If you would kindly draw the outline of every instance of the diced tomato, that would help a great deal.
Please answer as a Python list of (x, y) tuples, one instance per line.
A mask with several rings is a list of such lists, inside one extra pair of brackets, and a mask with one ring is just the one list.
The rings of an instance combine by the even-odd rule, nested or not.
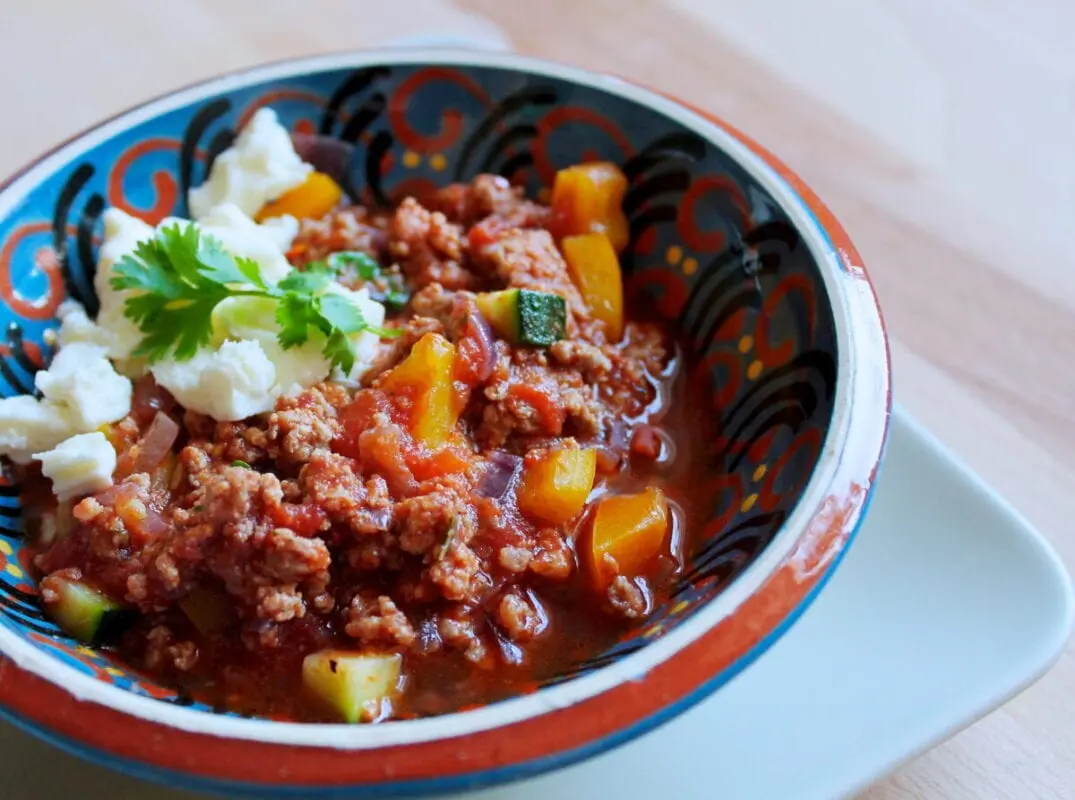
[(310, 503), (284, 503), (272, 510), (272, 516), (276, 525), (289, 528), (301, 536), (311, 536), (319, 531), (327, 519), (326, 512), (316, 504)]
[(354, 458), (359, 458), (360, 454), (358, 444), (359, 437), (362, 432), (372, 427), (375, 414), (390, 412), (390, 403), (384, 392), (374, 389), (368, 389), (357, 392), (352, 402), (341, 411), (339, 417), (343, 433), (333, 441), (332, 448), (335, 452)]

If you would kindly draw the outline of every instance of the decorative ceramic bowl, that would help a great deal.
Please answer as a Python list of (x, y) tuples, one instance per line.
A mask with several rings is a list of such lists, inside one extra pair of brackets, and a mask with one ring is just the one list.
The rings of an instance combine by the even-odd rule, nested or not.
[(43, 615), (21, 535), (17, 485), (0, 485), (0, 699), (7, 717), (73, 752), (131, 773), (193, 788), (294, 796), (421, 793), (486, 785), (559, 767), (615, 746), (678, 714), (724, 684), (773, 643), (806, 608), (839, 562), (866, 510), (886, 436), (890, 406), (889, 363), (882, 323), (870, 282), (847, 235), (811, 191), (765, 150), (721, 121), (655, 93), (613, 78), (520, 57), (460, 51), (399, 50), (336, 55), (266, 66), (202, 83), (133, 109), (71, 140), (24, 170), (0, 190), (0, 395), (25, 393), (49, 357), (49, 332), (59, 302), (70, 295), (95, 312), (92, 283), (102, 210), (111, 205), (151, 220), (186, 212), (185, 196), (256, 108), (269, 104), (292, 130), (337, 136), (357, 145), (347, 188), (360, 201), (385, 203), (422, 189), (491, 170), (525, 182), (534, 193), (548, 186), (557, 168), (597, 157), (622, 164), (632, 184), (625, 201), (632, 241), (623, 263), (628, 292), (648, 294), (658, 314), (679, 329), (697, 367), (691, 378), (706, 387), (718, 436), (708, 443), (710, 472), (697, 478), (711, 505), (704, 536), (669, 599), (625, 640), (530, 694), (458, 713), (368, 726), (287, 723), (226, 714), (183, 699), (66, 637)]

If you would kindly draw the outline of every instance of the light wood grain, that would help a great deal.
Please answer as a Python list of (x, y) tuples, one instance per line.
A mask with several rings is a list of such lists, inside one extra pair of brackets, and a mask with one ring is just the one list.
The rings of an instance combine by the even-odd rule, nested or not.
[[(1075, 5), (1056, 0), (815, 0), (727, 0), (546, 0), (542, 3), (484, 0), (326, 3), (99, 0), (93, 3), (5, 3), (0, 32), (0, 74), (5, 123), (0, 132), (0, 173), (8, 173), (56, 141), (123, 107), (184, 83), (248, 64), (289, 56), (372, 45), (410, 34), (458, 34), (495, 42), (503, 35), (517, 50), (618, 73), (673, 92), (730, 119), (779, 154), (816, 189), (851, 231), (875, 279), (893, 341), (898, 398), (1044, 531), (1070, 565), (1075, 561), (1075, 304), (1075, 254), (1070, 237), (1075, 205)], [(1071, 798), (1075, 790), (1075, 663), (1069, 654), (1033, 689), (865, 794), (871, 800), (914, 798)]]

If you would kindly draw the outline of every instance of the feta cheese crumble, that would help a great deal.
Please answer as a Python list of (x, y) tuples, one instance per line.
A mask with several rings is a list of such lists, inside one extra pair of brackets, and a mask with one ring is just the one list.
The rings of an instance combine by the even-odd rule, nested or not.
[(54, 493), (60, 501), (102, 490), (112, 485), (112, 475), (116, 467), (117, 457), (114, 448), (105, 436), (100, 431), (72, 436), (50, 450), (33, 454), (33, 458), (40, 461), (43, 475), (52, 481)]
[(233, 145), (220, 154), (214, 162), (208, 178), (202, 185), (189, 191), (188, 200), (193, 218), (199, 221), (215, 207), (224, 204), (233, 204), (245, 215), (252, 218), (268, 202), (303, 183), (312, 170), (295, 152), (290, 136), (271, 109), (261, 108), (254, 114)]

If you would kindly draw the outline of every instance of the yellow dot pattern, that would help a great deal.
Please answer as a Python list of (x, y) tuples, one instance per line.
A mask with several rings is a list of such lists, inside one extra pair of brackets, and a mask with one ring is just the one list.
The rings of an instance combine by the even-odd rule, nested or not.
[(442, 153), (436, 153), (429, 157), (429, 166), (435, 171), (439, 172), (444, 170), (447, 166), (447, 159)]
[(679, 602), (671, 608), (670, 613), (674, 615), (680, 613), (684, 610), (689, 607), (690, 604), (689, 601), (684, 600)]
[(679, 263), (683, 256), (682, 248), (677, 245), (671, 245), (666, 252), (666, 260), (668, 264), (675, 265)]
[(747, 377), (751, 380), (756, 380), (761, 374), (763, 370), (763, 363), (759, 360), (755, 360), (747, 367)]
[(757, 501), (758, 497), (757, 493), (752, 493), (743, 500), (740, 507), (740, 511), (743, 513), (749, 512), (753, 507)]
[(753, 338), (749, 334), (741, 337), (738, 343), (738, 348), (739, 352), (745, 354), (750, 351), (753, 346)]
[(0, 539), (0, 553), (9, 556), (13, 554), (13, 549), (10, 543), (4, 539)]
[(115, 677), (120, 677), (124, 675), (124, 671), (115, 667), (106, 667), (105, 672)]
[(8, 563), (4, 571), (16, 578), (20, 578), (24, 577), (24, 573), (22, 569), (17, 565), (13, 563)]
[(755, 482), (762, 480), (767, 472), (767, 468), (765, 464), (760, 464), (755, 470), (752, 476), (752, 480)]
[(689, 276), (694, 274), (698, 267), (698, 263), (696, 259), (692, 257), (689, 257), (683, 260), (682, 267), (684, 274)]
[(413, 169), (421, 164), (421, 157), (418, 153), (408, 150), (403, 153), (402, 162), (405, 167)]

